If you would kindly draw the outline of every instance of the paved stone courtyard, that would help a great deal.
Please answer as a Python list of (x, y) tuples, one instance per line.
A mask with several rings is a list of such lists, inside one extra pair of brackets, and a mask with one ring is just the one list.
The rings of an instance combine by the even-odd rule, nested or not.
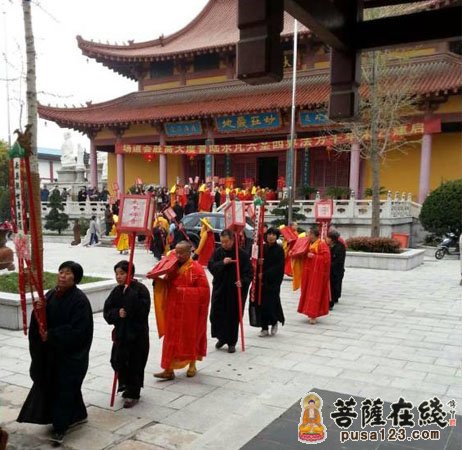
[[(159, 368), (161, 345), (156, 333), (154, 315), (151, 314), (151, 349), (140, 403), (134, 409), (124, 410), (119, 397), (113, 409), (108, 406), (113, 373), (109, 361), (111, 327), (106, 324), (101, 313), (95, 314), (95, 330), (89, 369), (84, 385), (84, 398), (88, 406), (89, 422), (66, 436), (63, 449), (97, 450), (207, 449), (233, 450), (241, 448), (297, 402), (312, 388), (363, 397), (378, 397), (392, 403), (403, 397), (417, 404), (436, 395), (445, 404), (451, 399), (456, 399), (458, 415), (462, 408), (461, 356), (462, 352), (462, 301), (459, 283), (460, 264), (457, 260), (446, 259), (439, 261), (429, 257), (421, 267), (408, 272), (377, 271), (362, 269), (346, 269), (343, 297), (332, 313), (314, 326), (307, 325), (307, 318), (296, 313), (298, 293), (293, 294), (289, 280), (283, 282), (281, 295), (287, 322), (276, 337), (258, 338), (258, 329), (246, 326), (246, 351), (232, 354), (214, 348), (214, 340), (209, 339), (209, 355), (198, 365), (199, 373), (192, 380), (179, 372), (175, 381), (157, 382), (151, 374)], [(16, 423), (15, 419), (30, 387), (28, 343), (21, 331), (0, 330), (0, 424), (10, 432), (9, 449), (48, 449), (47, 437), (48, 427)], [(86, 274), (112, 276), (112, 266), (122, 258), (113, 248), (73, 248), (66, 244), (45, 243), (45, 270), (56, 270), (60, 262), (71, 259), (81, 262)], [(135, 261), (137, 274), (146, 273), (153, 265), (153, 258), (143, 250), (137, 250)], [(338, 438), (331, 448), (363, 448), (361, 443), (338, 447)], [(432, 442), (432, 450), (443, 450), (447, 444)], [(295, 437), (299, 417), (294, 422)]]

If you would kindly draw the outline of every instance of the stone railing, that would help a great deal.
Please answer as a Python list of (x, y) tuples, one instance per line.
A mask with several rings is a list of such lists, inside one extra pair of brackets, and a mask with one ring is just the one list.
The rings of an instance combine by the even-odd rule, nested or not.
[[(380, 218), (385, 219), (410, 218), (418, 218), (421, 209), (421, 205), (412, 201), (412, 194), (401, 194), (397, 192), (393, 195), (389, 191), (386, 198), (381, 200), (381, 211)], [(349, 199), (341, 200), (334, 200), (334, 210), (333, 219), (371, 219), (372, 215), (372, 201), (363, 199), (359, 200), (352, 195)], [(104, 217), (105, 206), (108, 202), (94, 202), (90, 201), (82, 202), (77, 202), (69, 201), (63, 204), (65, 213), (72, 219), (79, 218), (91, 218), (92, 214), (100, 218)], [(300, 208), (300, 213), (305, 215), (307, 221), (315, 220), (314, 207), (317, 200), (295, 200), (295, 207)], [(266, 206), (268, 215), (272, 216), (272, 210), (278, 206), (279, 200), (267, 202)], [(42, 217), (49, 213), (50, 208), (48, 203), (42, 201)], [(221, 205), (216, 211), (221, 211), (225, 205)]]
[[(418, 218), (421, 210), (421, 205), (412, 201), (412, 194), (404, 194), (397, 193), (393, 196), (389, 190), (386, 199), (381, 199), (380, 214), (381, 219), (414, 218)], [(333, 220), (338, 219), (372, 219), (372, 200), (363, 199), (359, 200), (352, 195), (349, 199), (339, 200), (334, 200)], [(318, 193), (316, 200), (294, 200), (295, 207), (300, 208), (299, 213), (305, 215), (307, 221), (315, 220), (315, 210), (314, 205), (320, 198)], [(267, 213), (270, 217), (272, 214), (272, 210), (278, 206), (279, 200), (266, 202)], [(224, 206), (222, 204), (218, 210), (222, 210)]]
[[(104, 217), (105, 208), (106, 202), (98, 202), (92, 201), (80, 202), (68, 201), (63, 203), (64, 208), (63, 212), (68, 215), (70, 219), (84, 218), (89, 219), (94, 215), (100, 218)], [(48, 214), (51, 209), (48, 202), (41, 202), (41, 214), (43, 218)]]

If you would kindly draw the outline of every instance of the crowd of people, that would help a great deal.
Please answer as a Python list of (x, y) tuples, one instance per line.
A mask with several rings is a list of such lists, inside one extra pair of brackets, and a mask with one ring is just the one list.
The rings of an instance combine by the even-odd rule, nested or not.
[[(197, 363), (207, 356), (207, 320), (211, 325), (211, 336), (216, 339), (215, 348), (219, 350), (226, 346), (229, 354), (235, 353), (245, 305), (249, 296), (248, 306), (250, 326), (260, 328), (259, 336), (263, 338), (278, 334), (278, 325), (284, 325), (285, 319), (280, 296), (281, 284), (290, 262), (294, 290), (301, 288), (298, 312), (307, 316), (309, 324), (314, 324), (318, 318), (327, 315), (340, 298), (345, 258), (345, 244), (336, 230), (329, 230), (325, 239), (321, 239), (319, 228), (313, 227), (306, 233), (300, 233), (297, 224), (291, 224), (292, 230), (297, 230), (295, 242), (283, 248), (280, 228), (265, 227), (261, 269), (255, 276), (250, 256), (236, 241), (236, 235), (227, 228), (220, 233), (220, 246), (216, 248), (206, 262), (197, 261), (197, 251), (188, 240), (181, 239), (169, 254), (162, 258), (146, 276), (153, 281), (154, 307), (159, 338), (163, 338), (160, 365), (163, 371), (153, 374), (159, 381), (172, 380), (176, 377), (175, 371), (186, 368), (186, 377), (194, 377), (197, 372)], [(18, 417), (18, 421), (54, 425), (50, 440), (60, 444), (69, 429), (86, 421), (87, 415), (81, 389), (89, 364), (89, 353), (93, 336), (93, 319), (90, 303), (85, 295), (77, 286), (83, 276), (83, 268), (72, 260), (60, 264), (56, 287), (46, 294), (46, 303), (38, 302), (36, 308), (46, 308), (47, 330), (43, 333), (34, 313), (32, 314), (29, 336), (33, 385)], [(150, 345), (148, 320), (152, 296), (145, 285), (133, 278), (134, 266), (130, 268), (128, 260), (122, 260), (114, 266), (114, 274), (117, 285), (105, 301), (103, 317), (113, 327), (110, 363), (118, 378), (118, 392), (122, 395), (124, 408), (132, 408), (139, 402)], [(213, 279), (211, 289), (205, 271), (206, 266)], [(251, 284), (255, 295), (248, 296)]]
[(40, 200), (45, 203), (50, 201), (50, 198), (52, 195), (59, 196), (62, 202), (73, 201), (81, 202), (85, 202), (88, 200), (94, 202), (107, 202), (110, 197), (110, 193), (105, 186), (102, 191), (99, 191), (98, 188), (88, 187), (81, 187), (77, 194), (74, 198), (70, 191), (64, 186), (61, 191), (56, 185), (51, 191), (46, 186), (40, 187)]

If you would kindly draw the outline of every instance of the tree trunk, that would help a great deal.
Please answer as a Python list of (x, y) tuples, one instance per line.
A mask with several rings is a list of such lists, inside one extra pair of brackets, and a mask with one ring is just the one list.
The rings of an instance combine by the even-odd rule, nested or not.
[(371, 124), (370, 129), (371, 133), (370, 152), (370, 156), (372, 175), (372, 207), (371, 230), (371, 237), (380, 237), (380, 158), (378, 146), (378, 126), (377, 122), (378, 118), (378, 113), (377, 84), (376, 74), (378, 61), (376, 52), (372, 52), (372, 72), (370, 92), (371, 112)]
[[(27, 100), (28, 122), (31, 126), (32, 139), (31, 144), (30, 166), (31, 170), (32, 192), (35, 207), (36, 229), (38, 245), (38, 255), (32, 254), (32, 261), (34, 265), (36, 260), (39, 267), (32, 267), (35, 273), (43, 267), (43, 242), (41, 216), (40, 197), (40, 179), (37, 152), (37, 103), (36, 80), (36, 66), (35, 64), (36, 56), (33, 31), (32, 27), (31, 4), (30, 0), (22, 0), (25, 36), (27, 63)], [(32, 253), (34, 251), (32, 246)]]

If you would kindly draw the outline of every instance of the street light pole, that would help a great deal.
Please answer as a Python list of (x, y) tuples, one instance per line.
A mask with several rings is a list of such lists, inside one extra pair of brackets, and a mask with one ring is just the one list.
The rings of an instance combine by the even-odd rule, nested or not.
[(298, 24), (297, 20), (294, 20), (294, 29), (293, 52), (293, 64), (292, 87), (292, 95), (291, 118), (290, 141), (288, 160), (290, 177), (288, 186), (289, 190), (288, 219), (288, 225), (293, 221), (293, 205), (295, 197), (296, 175), (296, 160), (294, 144), (295, 136), (296, 93), (297, 62), (297, 53), (298, 31)]

